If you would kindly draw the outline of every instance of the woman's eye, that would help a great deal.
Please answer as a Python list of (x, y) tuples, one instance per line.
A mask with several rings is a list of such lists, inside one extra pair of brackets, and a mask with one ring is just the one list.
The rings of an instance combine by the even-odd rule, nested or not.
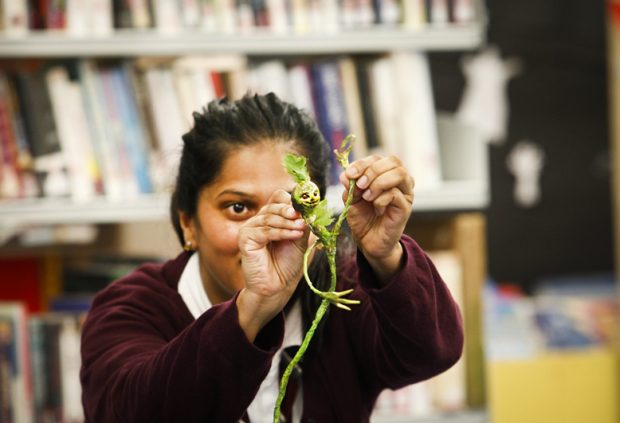
[(246, 207), (244, 204), (240, 203), (235, 203), (230, 206), (230, 207), (232, 211), (236, 214), (240, 214), (246, 211)]

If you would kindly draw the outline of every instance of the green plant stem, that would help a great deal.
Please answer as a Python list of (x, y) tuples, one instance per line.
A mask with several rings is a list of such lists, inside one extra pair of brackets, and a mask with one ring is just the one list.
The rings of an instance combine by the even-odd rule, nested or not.
[(312, 338), (320, 322), (327, 311), (330, 303), (328, 299), (323, 299), (318, 308), (311, 326), (307, 332), (297, 352), (283, 373), (280, 385), (279, 393), (274, 412), (274, 423), (280, 423), (281, 405), (285, 395), (289, 378), (294, 368), (301, 359), (309, 345)]
[[(305, 353), (318, 326), (328, 310), (330, 303), (329, 299), (323, 299), (320, 304), (316, 312), (310, 328), (306, 333), (302, 342), (296, 354), (286, 368), (281, 378), (279, 392), (274, 411), (274, 416), (273, 423), (280, 423), (281, 407), (286, 391), (289, 379), (295, 366), (299, 363)], [(336, 265), (336, 240), (339, 234), (341, 226), (348, 214), (353, 198), (356, 181), (352, 179), (349, 184), (348, 195), (343, 210), (333, 228), (330, 232), (329, 243), (334, 245), (324, 245), (329, 266), (330, 272), (330, 283), (329, 292), (335, 291), (337, 282)], [(323, 244), (323, 240), (319, 240), (311, 245), (306, 251), (304, 255), (303, 266), (305, 279), (312, 291), (316, 293), (316, 289), (310, 280), (308, 273), (308, 263), (310, 254), (319, 242)]]

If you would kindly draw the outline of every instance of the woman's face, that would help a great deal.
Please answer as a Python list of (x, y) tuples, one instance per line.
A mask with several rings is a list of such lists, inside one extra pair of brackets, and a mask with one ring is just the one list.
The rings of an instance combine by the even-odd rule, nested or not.
[(181, 212), (181, 223), (186, 241), (190, 241), (199, 255), (201, 278), (210, 301), (214, 304), (230, 299), (236, 292), (245, 286), (237, 240), (240, 227), (248, 219), (256, 214), (266, 203), (273, 192), (279, 188), (290, 192), (296, 184), (281, 164), (284, 154), (293, 151), (281, 143), (263, 142), (230, 152), (222, 167), (220, 175), (199, 193), (196, 216), (190, 219)]

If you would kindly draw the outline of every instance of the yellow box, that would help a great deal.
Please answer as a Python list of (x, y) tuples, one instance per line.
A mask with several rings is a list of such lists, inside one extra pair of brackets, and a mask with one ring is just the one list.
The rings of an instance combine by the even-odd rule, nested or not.
[(591, 350), (549, 353), (532, 359), (508, 361), (490, 361), (487, 365), (487, 373), (488, 405), (491, 423), (620, 423), (619, 401), (620, 397), (620, 352), (613, 350), (596, 349)]

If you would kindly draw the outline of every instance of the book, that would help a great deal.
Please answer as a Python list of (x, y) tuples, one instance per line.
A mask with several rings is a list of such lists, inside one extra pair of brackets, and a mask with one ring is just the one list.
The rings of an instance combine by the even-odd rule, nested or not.
[(370, 153), (376, 151), (379, 147), (379, 143), (372, 101), (370, 100), (371, 96), (369, 69), (372, 62), (372, 59), (365, 57), (355, 60), (355, 65), (358, 87), (359, 95), (361, 100), (361, 108), (364, 126), (364, 130), (367, 148)]
[(17, 198), (22, 196), (22, 177), (18, 160), (18, 151), (16, 129), (13, 124), (13, 114), (10, 103), (11, 99), (9, 88), (9, 82), (5, 74), (0, 73), (0, 198)]
[(28, 4), (27, 0), (1, 0), (0, 3), (0, 17), (2, 20), (0, 24), (2, 28), (2, 33), (6, 36), (10, 37), (23, 36), (27, 34), (29, 27), (29, 19)]
[(292, 103), (296, 105), (300, 109), (305, 111), (312, 119), (316, 119), (315, 105), (314, 104), (312, 89), (312, 82), (310, 66), (306, 63), (296, 63), (288, 68), (288, 85), (290, 89), (291, 99)]
[(2, 273), (0, 277), (0, 285), (2, 289), (0, 293), (0, 301), (18, 301), (23, 304), (27, 312), (31, 313), (41, 311), (44, 306), (40, 293), (41, 285), (41, 276), (42, 268), (39, 259), (32, 257), (16, 257), (14, 258), (4, 258), (0, 260), (0, 268), (2, 268)]
[(355, 134), (356, 138), (350, 161), (362, 158), (368, 156), (368, 149), (365, 128), (363, 120), (362, 100), (358, 88), (357, 74), (354, 60), (350, 57), (346, 57), (339, 60), (339, 65), (341, 77), (343, 93), (350, 133)]
[(14, 75), (14, 79), (20, 106), (20, 111), (23, 118), (26, 135), (33, 159), (33, 165), (41, 193), (48, 197), (69, 196), (69, 181), (66, 164), (64, 158), (49, 94), (46, 83), (44, 69), (19, 72)]
[(211, 69), (207, 67), (205, 63), (199, 63), (185, 59), (180, 59), (172, 63), (172, 76), (181, 111), (183, 118), (185, 128), (188, 129), (193, 125), (193, 113), (202, 110), (208, 103), (216, 98), (215, 88), (211, 74)]
[[(347, 119), (347, 114), (343, 92), (339, 65), (337, 60), (326, 60), (313, 63), (311, 67), (312, 73), (314, 100), (316, 107), (318, 124), (331, 150), (340, 149), (341, 143), (349, 133), (349, 125)], [(339, 175), (342, 170), (339, 165), (334, 154), (331, 155), (332, 160), (330, 182), (331, 186), (339, 184)]]
[(182, 26), (185, 28), (197, 28), (200, 24), (201, 19), (200, 0), (180, 0), (181, 4), (181, 10)]
[(46, 25), (46, 29), (51, 30), (64, 30), (66, 23), (66, 0), (48, 0), (46, 17), (47, 19)]
[(291, 101), (291, 95), (290, 88), (288, 84), (288, 71), (284, 62), (280, 60), (267, 60), (269, 61), (258, 62), (253, 64), (250, 70), (249, 81), (249, 88), (253, 93), (262, 94), (266, 94), (272, 92), (276, 94), (279, 98), (285, 101)]
[(130, 147), (127, 141), (127, 130), (124, 121), (121, 87), (118, 86), (115, 81), (115, 74), (117, 71), (117, 65), (113, 64), (99, 64), (98, 69), (98, 77), (100, 88), (100, 92), (103, 98), (103, 109), (109, 137), (107, 138), (112, 141), (115, 154), (111, 159), (118, 162), (118, 170), (120, 174), (120, 178), (121, 198), (134, 198), (141, 192), (138, 183), (133, 167), (131, 155), (129, 149)]
[(152, 168), (155, 173), (152, 178), (157, 181), (159, 185), (169, 187), (174, 181), (182, 147), (182, 135), (187, 131), (187, 124), (181, 111), (178, 96), (174, 86), (172, 71), (168, 66), (152, 66), (145, 69), (144, 76), (146, 89), (149, 100), (149, 113), (154, 124), (156, 144), (154, 155), (154, 162), (158, 164)]
[[(128, 0), (132, 26), (133, 28), (144, 29), (153, 27), (154, 22), (153, 15), (152, 2), (148, 0)], [(189, 14), (189, 1), (185, 0), (183, 7), (187, 9)]]
[(176, 0), (152, 0), (152, 4), (154, 20), (154, 25), (157, 30), (162, 33), (177, 33), (182, 27), (182, 19), (180, 7), (180, 3)]
[(9, 415), (11, 417), (5, 421), (28, 422), (32, 421), (32, 393), (29, 339), (28, 335), (26, 306), (20, 302), (0, 302), (0, 382), (4, 388), (8, 386), (8, 390), (2, 392), (0, 402), (0, 413)]
[(46, 75), (47, 88), (50, 94), (50, 99), (61, 145), (63, 160), (67, 166), (71, 197), (77, 201), (89, 201), (97, 194), (97, 188), (100, 184), (98, 168), (93, 151), (93, 143), (84, 110), (81, 88), (77, 82), (70, 81), (67, 70), (60, 65), (47, 70)]
[(377, 148), (380, 153), (384, 155), (388, 155), (392, 154), (402, 157), (400, 138), (401, 134), (400, 130), (401, 114), (399, 101), (400, 84), (397, 88), (396, 84), (402, 82), (396, 80), (393, 62), (390, 57), (386, 55), (377, 58), (369, 64), (368, 73), (368, 77), (370, 92), (369, 102), (371, 101), (378, 142)]
[(138, 107), (134, 95), (128, 73), (128, 69), (123, 64), (113, 67), (111, 76), (113, 88), (115, 92), (117, 103), (123, 126), (125, 151), (127, 152), (133, 175), (137, 183), (137, 189), (140, 194), (147, 194), (152, 192), (153, 188), (150, 177), (149, 160), (149, 147), (139, 114)]
[(131, 8), (130, 3), (131, 0), (113, 0), (113, 11), (114, 27), (117, 28), (125, 28), (125, 29), (134, 27)]
[(403, 0), (402, 5), (402, 23), (405, 28), (412, 29), (419, 29), (423, 27), (426, 22), (426, 17), (425, 4), (424, 0)]
[(394, 147), (409, 171), (413, 175), (417, 189), (432, 189), (438, 186), (442, 181), (442, 171), (436, 118), (429, 65), (425, 54), (417, 52), (395, 52), (390, 55), (393, 73), (392, 79), (398, 82), (398, 90), (392, 101), (398, 105), (398, 115), (396, 127), (399, 133), (385, 136), (396, 136), (399, 145)]
[[(451, 412), (462, 410), (466, 407), (466, 350), (457, 363), (441, 374), (428, 381), (431, 401), (434, 409), (444, 412)], [(427, 253), (449, 290), (453, 298), (462, 311), (465, 306), (463, 292), (463, 270), (460, 256), (456, 250), (434, 250)]]
[(91, 60), (80, 60), (77, 66), (78, 78), (81, 86), (82, 100), (86, 120), (93, 146), (93, 152), (100, 175), (101, 190), (108, 199), (117, 200), (123, 197), (123, 184), (121, 176), (120, 162), (117, 158), (118, 154), (111, 127), (109, 126), (105, 108), (104, 98), (97, 64)]

